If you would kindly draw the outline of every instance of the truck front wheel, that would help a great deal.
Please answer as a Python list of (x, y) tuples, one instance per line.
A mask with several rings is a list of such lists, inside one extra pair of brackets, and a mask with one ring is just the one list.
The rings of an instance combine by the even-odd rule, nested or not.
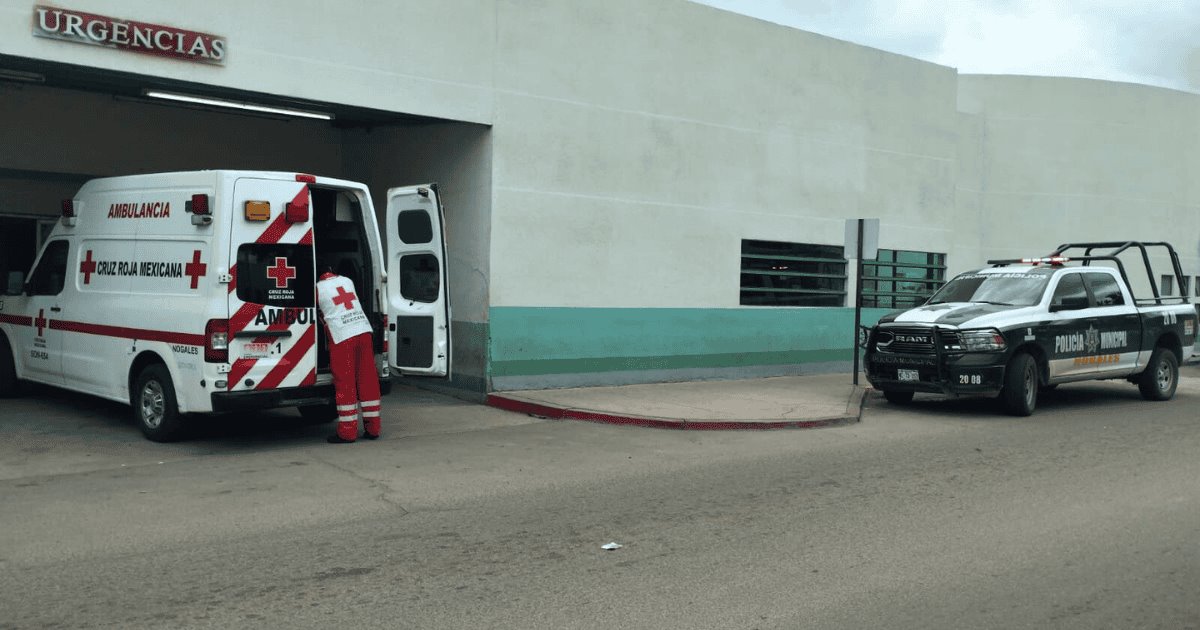
[(1019, 352), (1010, 361), (1004, 375), (1004, 387), (1000, 395), (1003, 406), (1010, 415), (1027, 416), (1032, 414), (1036, 407), (1039, 384), (1037, 363), (1032, 356), (1024, 352)]
[(1167, 348), (1159, 347), (1153, 351), (1148, 366), (1138, 378), (1138, 384), (1141, 395), (1146, 400), (1162, 401), (1171, 399), (1176, 391), (1178, 380), (1178, 361), (1174, 353)]
[(131, 402), (134, 416), (145, 437), (155, 442), (168, 442), (177, 439), (182, 433), (184, 421), (178, 410), (177, 401), (170, 375), (166, 367), (160, 364), (153, 364), (146, 367), (139, 373), (131, 393)]

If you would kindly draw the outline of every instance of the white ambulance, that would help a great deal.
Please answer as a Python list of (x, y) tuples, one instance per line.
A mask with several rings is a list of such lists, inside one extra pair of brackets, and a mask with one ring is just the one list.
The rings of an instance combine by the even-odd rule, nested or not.
[(386, 216), (387, 259), (368, 190), (363, 184), (305, 174), (223, 170), (140, 175), (89, 180), (72, 200), (63, 201), (62, 214), (28, 275), (14, 271), (0, 281), (0, 397), (17, 395), (22, 381), (36, 382), (130, 403), (143, 433), (155, 442), (180, 437), (187, 414), (296, 406), (306, 418), (333, 419), (333, 392), (325, 335), (315, 314), (315, 280), (324, 265), (354, 281), (358, 300), (374, 322), (378, 371), (386, 388), (389, 374), (450, 375), (450, 319), (442, 212), (436, 185), (389, 189)]

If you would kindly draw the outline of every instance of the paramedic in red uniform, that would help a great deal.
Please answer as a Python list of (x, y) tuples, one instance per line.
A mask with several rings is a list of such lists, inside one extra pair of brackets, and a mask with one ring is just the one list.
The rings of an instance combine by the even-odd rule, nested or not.
[(360, 405), (366, 439), (378, 439), (381, 429), (380, 410), (381, 406), (379, 382), (375, 369), (371, 326), (358, 298), (354, 284), (349, 278), (335, 274), (326, 267), (316, 286), (319, 308), (322, 315), (329, 344), (330, 364), (332, 369), (337, 413), (336, 433), (328, 438), (329, 443), (352, 443), (358, 436), (358, 416)]

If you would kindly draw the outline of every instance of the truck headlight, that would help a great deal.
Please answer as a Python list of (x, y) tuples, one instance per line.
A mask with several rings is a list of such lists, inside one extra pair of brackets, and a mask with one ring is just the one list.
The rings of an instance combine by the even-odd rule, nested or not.
[(998, 329), (981, 329), (979, 330), (963, 330), (958, 333), (960, 344), (964, 351), (973, 352), (998, 351), (1006, 349), (1007, 345), (1003, 336)]

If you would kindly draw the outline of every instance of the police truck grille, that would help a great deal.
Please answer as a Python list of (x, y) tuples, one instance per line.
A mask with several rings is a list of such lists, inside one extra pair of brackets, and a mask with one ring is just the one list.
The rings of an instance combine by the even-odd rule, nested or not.
[[(878, 331), (875, 342), (877, 350), (882, 352), (916, 354), (935, 354), (934, 341), (935, 337), (933, 328), (925, 327), (883, 327)], [(937, 338), (944, 350), (953, 350), (958, 348), (959, 342), (957, 332), (944, 329), (938, 329)]]

